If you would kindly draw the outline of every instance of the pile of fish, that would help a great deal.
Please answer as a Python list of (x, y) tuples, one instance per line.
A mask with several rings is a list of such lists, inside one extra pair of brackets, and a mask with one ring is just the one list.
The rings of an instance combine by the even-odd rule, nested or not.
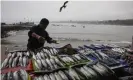
[[(60, 48), (48, 47), (44, 47), (39, 49), (34, 52), (30, 51), (19, 51), (9, 52), (6, 58), (3, 62), (1, 68), (3, 70), (8, 68), (13, 69), (11, 68), (21, 67), (25, 67), (25, 68), (30, 64), (30, 60), (32, 61), (33, 71), (31, 72), (26, 71), (22, 69), (21, 69), (14, 71), (10, 71), (6, 73), (2, 73), (1, 76), (2, 76), (2, 80), (117, 80), (117, 77), (116, 77), (114, 72), (112, 71), (110, 67), (119, 65), (121, 64), (120, 61), (121, 59), (127, 62), (128, 63), (133, 64), (133, 59), (128, 60), (125, 55), (127, 55), (126, 49), (118, 47), (119, 46), (113, 45), (96, 45), (92, 44), (94, 45), (88, 45), (80, 46), (77, 48), (71, 48), (70, 46), (68, 50), (66, 47)], [(32, 79), (28, 78), (32, 75), (31, 74), (35, 76), (32, 76)], [(40, 72), (41, 74), (38, 73)]]
[(30, 56), (30, 54), (27, 50), (27, 52), (23, 52), (19, 51), (21, 52), (17, 51), (19, 52), (10, 52), (7, 56), (5, 60), (3, 62), (1, 66), (1, 69), (8, 68), (16, 67), (21, 66), (26, 67), (28, 65), (28, 61)]
[[(106, 66), (99, 63), (97, 63), (94, 65), (89, 66), (91, 65), (85, 65), (76, 67), (70, 68), (66, 70), (61, 70), (54, 72), (45, 74), (37, 75), (32, 79), (35, 80), (106, 80), (108, 79), (107, 78), (105, 79), (105, 75), (107, 77), (109, 78), (110, 77), (112, 78), (107, 80), (111, 80), (113, 80), (117, 78), (115, 77), (114, 76), (114, 72), (112, 71), (107, 67)], [(103, 77), (104, 75), (104, 79)]]
[(90, 44), (89, 46), (85, 45), (83, 46), (79, 46), (78, 50), (79, 50), (80, 53), (85, 55), (89, 58), (94, 59), (92, 60), (96, 59), (108, 65), (109, 66), (121, 65), (120, 64), (119, 60), (120, 60), (124, 54), (126, 54), (125, 50), (121, 48), (112, 47), (108, 46), (108, 48), (106, 45), (106, 47), (103, 45), (101, 45), (97, 46), (99, 45), (94, 46), (93, 44), (93, 48)]
[(69, 56), (71, 55), (65, 55), (67, 54), (63, 55), (57, 55), (58, 51), (57, 50), (53, 48), (52, 50), (52, 48), (48, 50), (43, 48), (42, 50), (36, 53), (33, 53), (32, 60), (33, 58), (34, 69), (35, 71), (39, 71), (43, 70), (45, 71), (54, 70), (60, 68), (64, 68), (64, 67), (73, 65), (85, 62), (89, 62), (89, 60), (84, 56), (80, 54), (76, 54)]
[(20, 69), (19, 71), (12, 72), (4, 73), (6, 74), (1, 74), (1, 79), (4, 80), (28, 80), (29, 78), (29, 74), (24, 70)]

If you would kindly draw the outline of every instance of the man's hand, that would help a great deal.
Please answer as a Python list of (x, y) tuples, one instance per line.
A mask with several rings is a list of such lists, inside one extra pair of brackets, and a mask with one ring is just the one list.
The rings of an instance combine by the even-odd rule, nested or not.
[(56, 40), (52, 40), (51, 42), (57, 44), (59, 44)]
[(45, 39), (44, 37), (41, 37), (38, 39), (40, 43), (44, 43)]

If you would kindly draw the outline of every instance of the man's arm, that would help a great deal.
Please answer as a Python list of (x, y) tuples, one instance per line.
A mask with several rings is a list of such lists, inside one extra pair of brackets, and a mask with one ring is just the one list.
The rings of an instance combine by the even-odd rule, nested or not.
[(57, 41), (52, 39), (53, 38), (49, 37), (49, 35), (46, 31), (46, 39), (48, 43), (57, 43)]
[(33, 37), (37, 39), (38, 41), (39, 39), (39, 42), (43, 43), (45, 40), (45, 38), (44, 38), (39, 35), (35, 33), (35, 27), (32, 27), (30, 31), (28, 32), (28, 36), (31, 37)]

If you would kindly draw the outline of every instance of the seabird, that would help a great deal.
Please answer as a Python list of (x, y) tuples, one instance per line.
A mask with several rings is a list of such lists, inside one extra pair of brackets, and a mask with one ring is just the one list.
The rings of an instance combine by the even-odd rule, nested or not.
[(60, 7), (60, 13), (64, 7), (65, 9), (66, 7), (66, 3), (67, 5), (68, 1), (65, 1), (62, 7)]

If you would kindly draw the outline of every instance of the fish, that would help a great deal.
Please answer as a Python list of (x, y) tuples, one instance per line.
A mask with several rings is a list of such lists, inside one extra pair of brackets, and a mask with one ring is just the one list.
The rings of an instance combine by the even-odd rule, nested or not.
[(30, 56), (30, 52), (27, 51), (26, 53), (29, 58)]
[(18, 66), (23, 66), (23, 59), (20, 55), (19, 60)]
[(76, 55), (73, 56), (78, 60), (81, 60), (80, 56)]
[(36, 56), (40, 59), (42, 59), (40, 53), (38, 52)]
[(37, 58), (35, 54), (32, 55), (33, 59), (37, 60)]
[(56, 80), (56, 79), (55, 75), (51, 73), (49, 76), (51, 80)]
[(10, 58), (6, 58), (3, 62), (1, 66), (1, 69), (6, 67), (8, 64), (8, 62)]
[(57, 65), (55, 63), (54, 59), (51, 58), (50, 61), (54, 68), (55, 69), (57, 69)]
[(57, 59), (59, 58), (54, 58), (54, 59), (56, 63), (59, 67), (63, 67), (64, 65)]
[(43, 60), (44, 58), (45, 60), (45, 56), (43, 52), (40, 52), (40, 54)]
[(9, 62), (8, 66), (9, 64), (9, 68), (11, 68), (12, 67), (13, 57), (10, 57)]
[(58, 73), (62, 78), (64, 80), (69, 80), (63, 71), (59, 71)]
[(9, 58), (13, 55), (12, 54), (10, 51), (7, 56), (7, 58)]
[(20, 74), (23, 80), (28, 80), (28, 73), (24, 70), (20, 69), (19, 72), (20, 70)]
[(63, 80), (60, 75), (56, 72), (54, 73), (56, 80)]
[(7, 76), (7, 80), (14, 80), (13, 73), (12, 72), (8, 72)]
[(15, 57), (17, 52), (13, 52), (15, 53), (12, 53), (12, 58), (14, 58)]
[(51, 69), (53, 69), (53, 67), (49, 59), (46, 59), (46, 63), (48, 64)]
[(42, 63), (40, 59), (36, 60), (36, 61), (41, 71), (42, 67)]
[(43, 78), (45, 79), (43, 80), (51, 80), (49, 76), (46, 74), (45, 74)]
[(23, 66), (26, 67), (27, 65), (27, 59), (24, 55), (23, 60)]
[(95, 65), (94, 64), (92, 68), (94, 69), (102, 75), (106, 74), (105, 73), (105, 72)]
[(47, 67), (48, 67), (46, 61), (43, 59), (41, 59), (41, 62), (44, 67), (45, 70)]
[(53, 50), (51, 49), (49, 49), (49, 52), (52, 54), (50, 55), (54, 55)]
[(86, 79), (91, 79), (92, 75), (88, 72), (82, 67), (81, 66), (80, 71), (88, 78)]
[(38, 70), (42, 69), (38, 66), (38, 65), (37, 61), (34, 61), (35, 68)]
[(12, 65), (12, 67), (16, 67), (17, 66), (17, 62), (19, 58), (20, 57), (15, 57), (17, 58), (14, 58)]
[(44, 80), (44, 79), (41, 75), (40, 77), (39, 75), (38, 80)]
[(56, 49), (54, 48), (53, 47), (53, 51), (55, 55), (58, 53)]
[(86, 71), (90, 73), (94, 76), (97, 77), (98, 76), (96, 72), (90, 68), (86, 66), (83, 66), (83, 67)]
[(3, 74), (1, 74), (1, 79), (3, 80), (7, 80), (8, 76), (7, 77), (7, 73)]
[(14, 80), (19, 80), (18, 71), (14, 71), (16, 72), (13, 72)]
[(79, 80), (80, 80), (79, 76), (78, 75), (75, 71), (74, 69), (69, 69), (69, 75), (71, 75), (74, 79)]

